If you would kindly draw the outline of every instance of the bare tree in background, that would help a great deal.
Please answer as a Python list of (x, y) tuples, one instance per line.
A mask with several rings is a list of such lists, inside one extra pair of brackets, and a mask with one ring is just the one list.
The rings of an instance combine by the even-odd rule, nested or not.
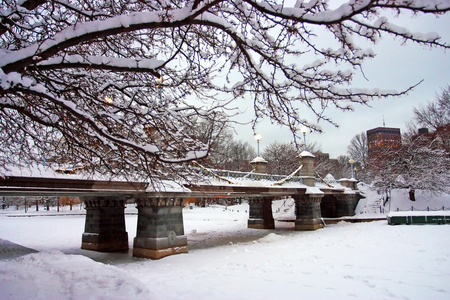
[(234, 140), (230, 130), (229, 134), (219, 139), (219, 142), (214, 144), (212, 148), (209, 156), (200, 162), (206, 166), (211, 167), (216, 169), (220, 169), (238, 171), (247, 172), (251, 170), (250, 161), (256, 157), (256, 152), (253, 146), (246, 142)]
[(418, 108), (414, 108), (414, 119), (418, 124), (431, 130), (435, 130), (450, 123), (450, 85), (446, 85), (448, 86), (442, 90), (442, 93), (436, 96), (435, 102), (430, 102), (425, 106), (419, 106)]
[(299, 158), (299, 154), (294, 144), (290, 143), (285, 143), (273, 142), (266, 147), (262, 153), (262, 157), (268, 161), (267, 170), (268, 174), (285, 175), (289, 175), (299, 167), (300, 162)]
[(354, 136), (351, 140), (347, 150), (348, 155), (355, 161), (354, 166), (355, 170), (356, 170), (355, 174), (358, 180), (364, 181), (368, 181), (372, 180), (368, 171), (368, 165), (369, 161), (368, 152), (368, 143), (367, 136), (365, 132), (361, 132), (361, 133)]
[[(449, 48), (436, 34), (416, 35), (380, 16), (385, 10), (400, 14), (444, 14), (450, 9), (450, 2), (397, 0), (393, 1), (346, 1), (334, 9), (326, 1), (297, 1), (289, 5), (281, 1), (229, 0), (83, 1), (3, 0), (0, 5), (0, 167), (53, 159), (60, 162), (77, 162), (110, 175), (167, 176), (166, 167), (173, 167), (171, 174), (186, 172), (179, 164), (207, 156), (210, 148), (230, 114), (227, 108), (238, 105), (228, 102), (239, 98), (252, 99), (255, 116), (254, 122), (267, 115), (276, 123), (288, 126), (295, 135), (301, 123), (317, 130), (313, 124), (302, 118), (301, 109), (307, 108), (316, 114), (317, 119), (336, 123), (323, 113), (326, 107), (332, 106), (349, 111), (352, 103), (364, 104), (371, 100), (405, 93), (408, 89), (399, 92), (353, 89), (349, 87), (354, 71), (375, 54), (357, 44), (357, 40), (375, 43), (385, 34), (429, 46)], [(198, 139), (193, 130), (203, 120), (213, 125), (202, 140)], [(327, 35), (327, 49), (320, 46), (320, 39)]]
[(367, 137), (365, 132), (361, 132), (361, 133), (356, 135), (351, 139), (350, 144), (347, 151), (350, 157), (357, 162), (364, 168), (367, 166), (368, 154), (368, 142)]
[(332, 174), (335, 179), (350, 178), (351, 178), (351, 166), (349, 162), (350, 158), (349, 156), (345, 155), (341, 155), (336, 158), (335, 162), (332, 166), (331, 171), (328, 173)]

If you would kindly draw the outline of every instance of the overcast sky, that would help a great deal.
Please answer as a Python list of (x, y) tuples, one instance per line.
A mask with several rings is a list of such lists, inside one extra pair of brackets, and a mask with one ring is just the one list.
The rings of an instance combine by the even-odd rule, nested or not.
[[(370, 47), (376, 52), (377, 56), (363, 65), (365, 75), (369, 81), (359, 76), (354, 82), (353, 87), (376, 88), (401, 91), (423, 80), (423, 82), (407, 95), (402, 97), (377, 100), (369, 103), (370, 107), (353, 104), (354, 112), (343, 112), (331, 109), (328, 113), (339, 125), (339, 129), (324, 123), (320, 123), (324, 132), (322, 134), (312, 133), (306, 135), (307, 142), (317, 142), (325, 153), (329, 153), (332, 158), (342, 155), (347, 154), (347, 148), (352, 137), (373, 128), (383, 126), (383, 117), (386, 127), (396, 127), (404, 131), (406, 122), (411, 121), (413, 108), (434, 100), (436, 96), (446, 85), (450, 84), (450, 53), (441, 49), (431, 48), (409, 43), (402, 46), (402, 42), (385, 36), (379, 44)], [(406, 27), (413, 32), (438, 32), (446, 42), (450, 44), (450, 13), (438, 18), (431, 16), (416, 18), (390, 19), (393, 23)], [(291, 134), (287, 129), (272, 125), (267, 119), (256, 127), (256, 131), (262, 135), (260, 145), (261, 153), (266, 146), (276, 141), (281, 142), (289, 142), (293, 141)], [(251, 125), (236, 127), (238, 135), (236, 139), (246, 141), (256, 146)], [(316, 120), (312, 119), (308, 121), (314, 122)]]

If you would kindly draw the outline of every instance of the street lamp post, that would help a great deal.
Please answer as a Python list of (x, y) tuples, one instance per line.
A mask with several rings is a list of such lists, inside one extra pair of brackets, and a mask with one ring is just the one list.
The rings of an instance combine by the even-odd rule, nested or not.
[(255, 133), (254, 137), (257, 142), (257, 155), (259, 158), (260, 154), (260, 150), (259, 145), (260, 141), (262, 138), (261, 134), (257, 133)]
[(349, 162), (351, 165), (352, 178), (354, 178), (354, 171), (353, 164), (356, 162), (352, 159), (350, 159)]
[(156, 78), (156, 81), (157, 85), (156, 85), (158, 89), (159, 98), (159, 102), (161, 103), (162, 97), (162, 85), (164, 81), (162, 77), (158, 77), (160, 78)]
[(308, 127), (304, 126), (299, 130), (302, 132), (304, 141), (304, 151), (307, 151), (306, 142), (306, 133), (308, 133)]

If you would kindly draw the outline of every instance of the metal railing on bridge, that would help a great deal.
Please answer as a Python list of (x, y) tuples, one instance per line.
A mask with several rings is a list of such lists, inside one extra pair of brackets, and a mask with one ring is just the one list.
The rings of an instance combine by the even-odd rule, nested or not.
[(328, 179), (324, 179), (316, 177), (315, 178), (315, 184), (318, 185), (328, 185), (335, 186), (340, 185), (340, 182), (334, 179), (332, 180)]
[[(224, 170), (216, 169), (208, 169), (206, 170), (202, 168), (195, 168), (199, 170), (199, 174), (205, 177), (221, 177), (225, 178), (229, 180), (243, 181), (247, 180), (254, 181), (266, 181), (275, 182), (280, 181), (286, 179), (287, 175), (276, 175), (259, 173)], [(293, 176), (287, 181), (303, 184), (303, 176)]]

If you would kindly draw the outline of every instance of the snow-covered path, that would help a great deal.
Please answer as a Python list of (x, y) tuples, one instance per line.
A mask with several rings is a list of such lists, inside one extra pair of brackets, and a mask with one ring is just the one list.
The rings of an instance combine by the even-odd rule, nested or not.
[[(84, 216), (7, 217), (0, 214), (0, 238), (41, 251), (14, 259), (0, 261), (0, 299), (224, 299), (450, 299), (450, 225), (402, 226), (389, 226), (386, 221), (354, 224), (341, 222), (313, 232), (296, 232), (289, 229), (290, 223), (282, 223), (284, 228), (273, 230), (246, 229), (247, 212), (246, 205), (225, 209), (219, 207), (184, 209), (185, 229), (190, 247), (190, 253), (167, 257), (157, 261), (133, 258), (130, 253), (99, 253), (80, 249), (81, 237), (84, 227)], [(136, 228), (137, 215), (126, 215), (127, 228), (131, 247)]]

